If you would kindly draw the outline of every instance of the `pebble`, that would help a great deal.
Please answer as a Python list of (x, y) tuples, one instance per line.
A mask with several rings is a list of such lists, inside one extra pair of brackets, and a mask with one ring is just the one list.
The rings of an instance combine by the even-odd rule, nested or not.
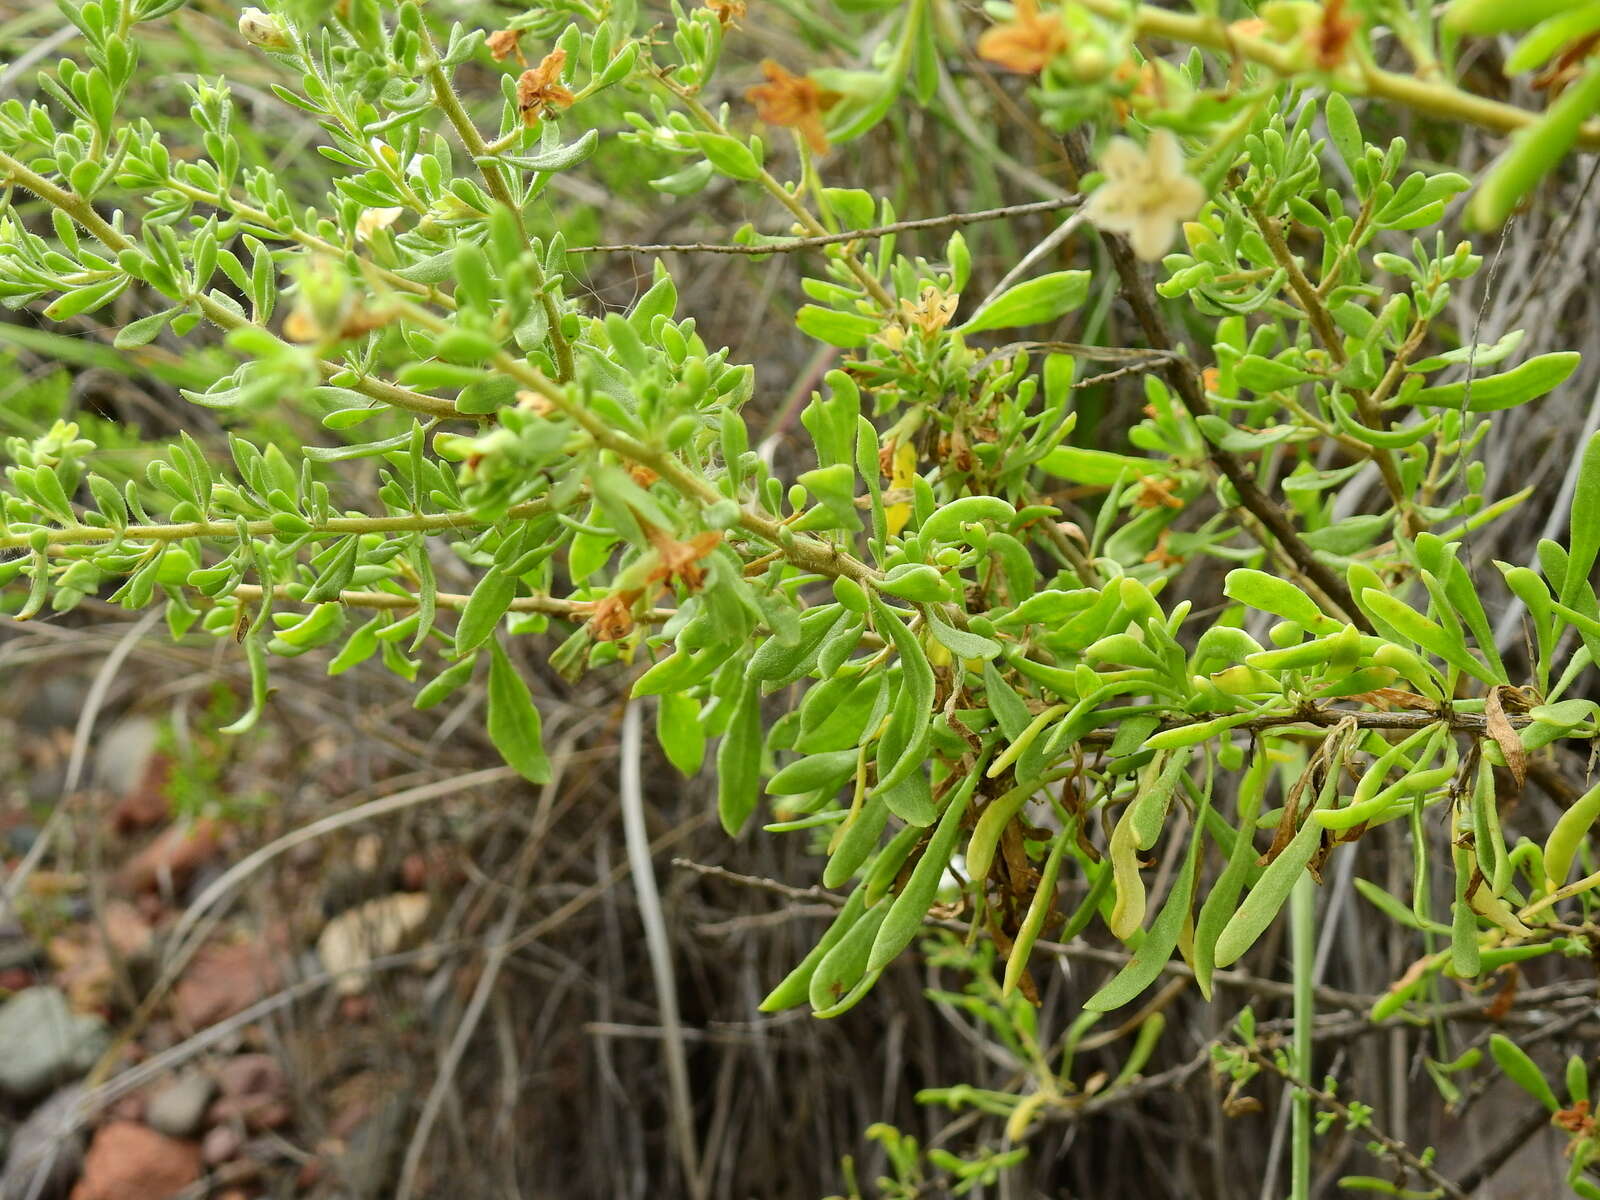
[(213, 1080), (201, 1070), (190, 1070), (182, 1073), (155, 1093), (149, 1101), (145, 1118), (148, 1124), (160, 1132), (173, 1137), (184, 1138), (193, 1136), (200, 1127), (215, 1089)]
[[(84, 1134), (72, 1127), (78, 1106), (84, 1095), (83, 1086), (75, 1084), (58, 1091), (46, 1100), (13, 1132), (3, 1173), (0, 1177), (0, 1200), (22, 1200), (31, 1195), (47, 1200), (63, 1195), (79, 1173), (84, 1155)], [(36, 1191), (36, 1175), (42, 1171), (45, 1177)]]
[(52, 987), (31, 987), (17, 993), (0, 1006), (0, 1091), (25, 1100), (89, 1069), (109, 1045), (105, 1023), (101, 1018), (71, 1012), (64, 994)]

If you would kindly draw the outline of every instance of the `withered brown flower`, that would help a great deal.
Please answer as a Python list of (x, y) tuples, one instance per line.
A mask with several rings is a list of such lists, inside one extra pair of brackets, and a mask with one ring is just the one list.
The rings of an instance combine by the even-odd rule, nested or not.
[(1184, 506), (1184, 500), (1172, 494), (1177, 482), (1173, 479), (1139, 475), (1138, 479), (1139, 489), (1134, 498), (1135, 507), (1147, 509), (1163, 507), (1181, 510)]
[(715, 14), (721, 26), (725, 29), (733, 27), (746, 16), (747, 10), (746, 0), (705, 0), (705, 6)]
[(795, 75), (771, 59), (762, 62), (762, 69), (768, 83), (749, 88), (745, 96), (756, 105), (759, 119), (771, 125), (793, 128), (802, 135), (813, 152), (819, 154), (826, 152), (829, 145), (822, 119), (823, 115), (839, 98), (838, 94), (825, 90), (809, 77)]
[(506, 28), (489, 33), (485, 43), (495, 61), (503, 61), (514, 54), (518, 61), (525, 64), (525, 60), (520, 47), (521, 30)]
[(1036, 75), (1068, 46), (1068, 36), (1057, 13), (1039, 14), (1036, 0), (1017, 0), (1015, 18), (1011, 21), (993, 26), (981, 35), (977, 44), (977, 52), (980, 57), (1013, 72)]
[(1345, 0), (1327, 0), (1319, 19), (1308, 32), (1308, 41), (1316, 67), (1331, 72), (1343, 64), (1360, 25), (1358, 18), (1345, 15)]
[(709, 555), (722, 542), (722, 533), (716, 530), (701, 531), (686, 542), (678, 541), (662, 530), (647, 526), (646, 534), (659, 557), (659, 563), (649, 576), (650, 581), (669, 585), (675, 581), (680, 581), (692, 591), (698, 590), (704, 584), (705, 572), (699, 565), (699, 560)]
[(552, 108), (567, 108), (574, 102), (574, 94), (559, 82), (566, 58), (565, 50), (558, 49), (551, 52), (535, 67), (523, 72), (517, 82), (517, 102), (525, 124), (532, 126)]
[(617, 641), (628, 635), (633, 630), (635, 623), (632, 609), (642, 593), (636, 591), (625, 591), (611, 594), (596, 602), (588, 623), (589, 630), (596, 639), (602, 641)]

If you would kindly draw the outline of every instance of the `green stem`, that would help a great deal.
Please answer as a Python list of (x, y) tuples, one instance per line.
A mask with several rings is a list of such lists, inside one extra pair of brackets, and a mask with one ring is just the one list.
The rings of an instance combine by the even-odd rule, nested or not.
[[(201, 521), (184, 523), (131, 526), (121, 529), (83, 525), (52, 531), (49, 541), (54, 546), (106, 543), (124, 540), (135, 542), (167, 542), (198, 538), (238, 539), (240, 525), (235, 521)], [(334, 517), (312, 525), (303, 536), (311, 538), (344, 536), (349, 534), (415, 532), (431, 533), (479, 527), (487, 523), (466, 512), (380, 517)], [(513, 506), (505, 513), (510, 519), (525, 520), (550, 512), (551, 504), (544, 498)], [(271, 538), (283, 536), (269, 519), (245, 522), (246, 531), (253, 537)], [(22, 549), (31, 545), (32, 532), (0, 536), (0, 550)]]
[[(167, 180), (166, 186), (189, 199), (231, 214), (270, 233), (274, 236), (336, 259), (348, 257), (349, 250), (292, 225), (286, 229), (270, 213), (249, 204), (228, 192), (210, 192), (175, 178)], [(453, 297), (430, 285), (416, 282), (364, 259), (361, 264), (362, 270), (392, 287), (453, 311), (456, 305)]]
[[(498, 163), (456, 93), (449, 77), (435, 56), (430, 42), (427, 74), (436, 100), (456, 131), (466, 149), (478, 165), (486, 184), (494, 198), (511, 212), (526, 244), (528, 236), (520, 206)], [(574, 376), (574, 363), (571, 345), (561, 328), (561, 311), (549, 289), (542, 267), (531, 253), (527, 258), (530, 278), (545, 314), (558, 380), (565, 382)]]
[[(0, 151), (0, 175), (8, 182), (28, 190), (64, 213), (98, 240), (115, 256), (131, 251), (140, 255), (144, 253), (133, 240), (102, 218), (88, 201), (41, 176), (7, 153)], [(351, 389), (385, 404), (435, 419), (459, 418), (463, 416), (450, 401), (420, 393), (389, 382), (370, 378), (361, 378), (348, 385)], [(249, 320), (202, 291), (182, 297), (214, 324), (225, 331), (253, 325)], [(349, 373), (349, 368), (339, 363), (318, 359), (318, 371), (326, 379)]]
[[(1229, 28), (1228, 23), (1213, 17), (1189, 15), (1143, 4), (1130, 11), (1122, 0), (1079, 0), (1085, 9), (1130, 30), (1133, 39), (1152, 36), (1207, 48), (1231, 58), (1243, 58), (1286, 78), (1302, 76), (1309, 70), (1296, 46), (1282, 45)], [(1359, 63), (1359, 82), (1347, 82), (1335, 76), (1335, 86), (1354, 94), (1376, 97), (1431, 115), (1473, 124), (1505, 134), (1536, 123), (1543, 114), (1475, 95), (1453, 85), (1429, 81), (1412, 74), (1389, 72), (1368, 63)], [(1600, 121), (1591, 120), (1583, 125), (1576, 144), (1585, 149), (1600, 149)]]
[[(1308, 870), (1300, 875), (1291, 894), (1291, 944), (1294, 992), (1293, 1003), (1293, 1053), (1294, 1073), (1300, 1079), (1310, 1079), (1314, 1046), (1315, 994), (1314, 968), (1316, 923), (1316, 887)], [(1291, 1200), (1310, 1200), (1312, 1143), (1312, 1097), (1305, 1089), (1297, 1088), (1292, 1092)]]

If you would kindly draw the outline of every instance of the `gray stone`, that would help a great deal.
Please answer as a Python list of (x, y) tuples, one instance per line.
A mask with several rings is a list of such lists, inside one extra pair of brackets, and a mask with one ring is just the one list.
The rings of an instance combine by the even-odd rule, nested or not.
[(95, 775), (99, 785), (116, 796), (124, 796), (133, 791), (142, 781), (159, 738), (159, 728), (156, 722), (146, 717), (134, 716), (120, 721), (108, 731), (100, 741), (95, 757)]
[(0, 1008), (0, 1091), (21, 1099), (30, 1098), (89, 1069), (109, 1045), (105, 1022), (98, 1017), (72, 1013), (62, 992), (50, 987), (34, 987), (18, 992)]
[(85, 1149), (85, 1137), (77, 1117), (78, 1108), (84, 1097), (84, 1087), (75, 1084), (57, 1092), (37, 1108), (13, 1133), (4, 1171), (0, 1176), (0, 1200), (47, 1200), (64, 1195), (81, 1170)]
[(11, 917), (0, 917), (0, 969), (8, 969), (32, 964), (39, 955), (39, 949), (18, 921)]
[(214, 1081), (201, 1070), (189, 1070), (180, 1074), (154, 1094), (148, 1104), (145, 1115), (146, 1123), (160, 1132), (176, 1138), (190, 1138), (199, 1129), (215, 1089)]

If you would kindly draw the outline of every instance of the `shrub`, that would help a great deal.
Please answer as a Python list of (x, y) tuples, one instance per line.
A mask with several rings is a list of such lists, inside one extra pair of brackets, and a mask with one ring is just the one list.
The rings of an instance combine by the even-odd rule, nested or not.
[[(1546, 747), (1600, 734), (1584, 671), (1600, 653), (1600, 609), (1589, 580), (1600, 543), (1600, 440), (1582, 448), (1567, 541), (1539, 543), (1536, 567), (1475, 560), (1472, 538), (1530, 496), (1486, 489), (1484, 436), (1573, 375), (1576, 353), (1519, 356), (1520, 330), (1484, 344), (1450, 305), (1484, 257), (1438, 229), (1457, 212), (1493, 231), (1573, 146), (1593, 147), (1600, 68), (1583, 56), (1593, 8), (1456, 0), (1438, 26), (1425, 6), (1272, 3), (1250, 20), (1093, 0), (994, 5), (986, 28), (936, 0), (854, 1), (811, 21), (881, 38), (853, 69), (765, 67), (743, 99), (720, 103), (712, 85), (725, 48), (766, 15), (736, 0), (673, 9), (659, 27), (630, 0), (543, 3), (501, 28), (442, 24), (418, 2), (287, 3), (239, 19), (277, 98), (312, 121), (322, 162), (288, 174), (265, 162), (227, 78), (196, 81), (187, 115), (141, 108), (140, 39), (181, 7), (173, 0), (61, 0), (79, 36), (30, 101), (0, 105), (0, 170), (12, 190), (0, 236), (0, 296), (57, 322), (97, 316), (118, 352), (179, 354), (184, 395), (228, 429), (225, 456), (185, 431), (126, 479), (96, 468), (97, 441), (72, 422), (9, 441), (0, 569), (18, 619), (103, 596), (131, 609), (164, 604), (171, 633), (236, 642), (253, 682), (238, 733), (267, 711), (273, 657), (324, 652), (332, 675), (377, 655), (431, 708), (484, 675), (488, 736), (528, 781), (549, 778), (534, 692), (504, 648), (509, 637), (540, 637), (562, 677), (602, 671), (653, 702), (664, 755), (690, 775), (713, 753), (720, 822), (739, 835), (769, 795), (767, 831), (812, 845), (839, 916), (761, 1007), (846, 1014), (899, 956), (941, 924), (968, 935), (927, 949), (976, 971), (965, 1002), (1036, 1060), (1037, 1075), (1017, 1094), (930, 1091), (927, 1099), (1002, 1114), (1011, 1141), (1086, 1098), (1070, 1060), (1088, 1026), (1176, 971), (1205, 993), (1289, 910), (1298, 1026), (1287, 1050), (1259, 1039), (1248, 1009), (1215, 1061), (1240, 1091), (1262, 1069), (1297, 1081), (1293, 1189), (1307, 1196), (1314, 1128), (1363, 1129), (1398, 1180), (1446, 1194), (1455, 1185), (1310, 1075), (1315, 884), (1343, 846), (1397, 822), (1417, 847), (1409, 897), (1357, 879), (1376, 919), (1418, 930), (1427, 949), (1370, 1014), (1432, 1013), (1441, 977), (1469, 981), (1540, 955), (1586, 954), (1596, 789), (1576, 797)], [(852, 187), (829, 155), (910, 109), (942, 110), (956, 68), (1019, 75), (1018, 116), (1062, 148), (1069, 186), (1028, 204), (904, 220), (886, 188)], [(808, 457), (781, 468), (753, 442), (743, 410), (768, 373), (705, 344), (674, 280), (698, 252), (785, 257), (808, 297), (793, 319), (831, 369), (796, 393)], [(716, 246), (657, 246), (653, 282), (625, 311), (601, 310), (572, 284), (577, 251), (546, 201), (604, 145), (610, 183), (672, 200), (729, 185), (784, 210), (788, 231), (740, 229)], [(1062, 1046), (1041, 1049), (1029, 1029), (1030, 959), (1099, 927), (1127, 949)], [(1364, 134), (1411, 110), (1516, 135), (1477, 183)], [(1528, 27), (1506, 69), (1558, 68), (1559, 95), (1536, 114), (1450, 83), (1458, 40)], [(1595, 1196), (1581, 1061), (1561, 1103), (1517, 1044), (1500, 1037), (1492, 1057), (1572, 1131), (1571, 1187)], [(962, 1191), (996, 1178), (1022, 1151), (930, 1152), (885, 1126), (893, 1195), (936, 1170)], [(1061, 213), (1050, 235), (981, 290), (963, 227)], [(1508, 837), (1500, 811), (1530, 778), (1565, 799), (1554, 827)], [(1139, 1034), (1112, 1089), (1131, 1085), (1163, 1030), (1160, 1004), (1137, 1010)], [(1503, 659), (1490, 620), (1510, 600), (1527, 615), (1529, 659)], [(282, 411), (315, 414), (322, 444), (297, 445), (273, 433)], [(1118, 427), (1098, 402), (1123, 387), (1141, 392), (1140, 418)], [(441, 555), (476, 571), (469, 594), (439, 590)], [(1408, 73), (1379, 66), (1379, 25), (1413, 58)], [(356, 477), (375, 479), (378, 508), (343, 503)], [(1449, 856), (1426, 853), (1427, 823), (1449, 826)], [(933, 258), (899, 250), (928, 229), (943, 239)]]

